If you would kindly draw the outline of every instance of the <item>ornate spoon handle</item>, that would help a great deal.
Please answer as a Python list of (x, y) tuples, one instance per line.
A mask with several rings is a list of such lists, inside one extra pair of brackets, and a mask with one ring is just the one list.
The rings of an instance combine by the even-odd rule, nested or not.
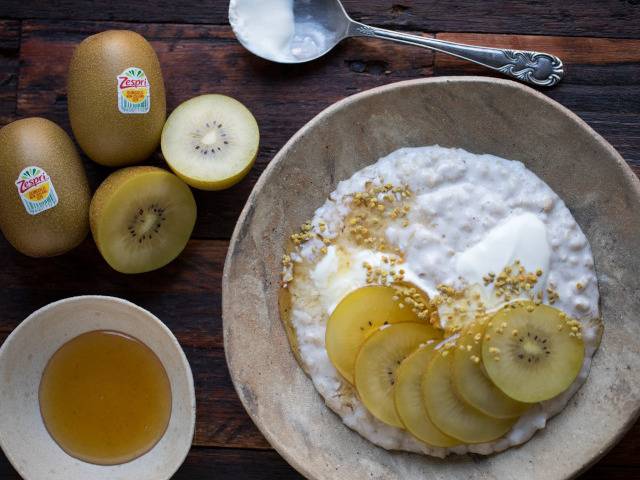
[(445, 41), (397, 32), (365, 25), (354, 21), (349, 28), (348, 36), (363, 36), (379, 38), (427, 48), (473, 62), (500, 72), (524, 82), (539, 86), (551, 87), (560, 82), (564, 75), (563, 62), (557, 57), (548, 53), (474, 46)]

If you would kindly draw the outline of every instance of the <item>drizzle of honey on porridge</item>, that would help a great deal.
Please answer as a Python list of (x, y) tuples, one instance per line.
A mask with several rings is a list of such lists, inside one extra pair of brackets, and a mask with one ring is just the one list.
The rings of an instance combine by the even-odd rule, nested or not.
[(163, 365), (153, 351), (139, 340), (119, 332), (105, 330), (88, 332), (72, 339), (61, 347), (50, 359), (43, 373), (39, 393), (40, 410), (47, 430), (60, 447), (70, 455), (83, 461), (100, 465), (114, 465), (128, 462), (148, 452), (162, 437), (168, 425), (171, 413), (171, 385)]

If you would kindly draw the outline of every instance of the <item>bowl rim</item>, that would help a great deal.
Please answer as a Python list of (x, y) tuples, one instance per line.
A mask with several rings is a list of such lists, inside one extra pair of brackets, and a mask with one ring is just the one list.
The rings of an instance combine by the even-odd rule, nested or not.
[[(162, 332), (170, 341), (180, 360), (180, 365), (184, 370), (187, 377), (190, 415), (191, 419), (187, 436), (190, 440), (189, 446), (174, 468), (166, 471), (166, 476), (158, 480), (169, 480), (183, 464), (191, 450), (195, 433), (196, 407), (196, 400), (193, 374), (187, 358), (179, 342), (173, 333), (159, 318), (149, 311), (128, 300), (117, 297), (104, 295), (80, 295), (61, 299), (42, 306), (30, 314), (15, 327), (0, 346), (0, 362), (10, 344), (19, 336), (29, 323), (46, 311), (54, 309), (62, 305), (83, 301), (98, 301), (119, 304), (129, 309), (136, 310), (148, 318), (159, 327)], [(0, 448), (12, 466), (22, 478), (27, 479), (26, 475), (14, 460), (12, 453), (6, 450), (0, 436)], [(160, 439), (148, 453), (153, 450), (167, 433), (168, 428)], [(105, 466), (105, 468), (120, 467), (130, 462), (124, 464)], [(79, 462), (88, 463), (81, 460), (75, 459)], [(140, 458), (144, 457), (145, 453)]]
[[(326, 107), (300, 128), (278, 151), (262, 173), (254, 186), (236, 222), (225, 260), (222, 281), (222, 313), (225, 356), (233, 386), (245, 410), (253, 422), (271, 446), (296, 470), (307, 478), (315, 479), (316, 475), (299, 462), (286, 448), (280, 445), (279, 440), (261, 421), (257, 413), (254, 414), (241, 393), (241, 387), (238, 383), (238, 374), (230, 360), (228, 331), (233, 320), (227, 313), (229, 309), (225, 293), (229, 287), (229, 282), (232, 259), (240, 239), (242, 227), (252, 209), (251, 205), (273, 171), (291, 147), (310, 130), (320, 123), (327, 116), (363, 99), (389, 91), (436, 83), (477, 83), (494, 84), (519, 90), (535, 97), (542, 102), (564, 114), (566, 118), (579, 126), (581, 130), (587, 133), (612, 155), (636, 196), (640, 197), (640, 181), (617, 150), (588, 124), (574, 112), (541, 92), (516, 81), (493, 77), (481, 76), (438, 76), (400, 81), (372, 88), (346, 97)], [(619, 431), (590, 459), (566, 478), (574, 478), (596, 463), (620, 441), (640, 417), (640, 401), (633, 412)]]

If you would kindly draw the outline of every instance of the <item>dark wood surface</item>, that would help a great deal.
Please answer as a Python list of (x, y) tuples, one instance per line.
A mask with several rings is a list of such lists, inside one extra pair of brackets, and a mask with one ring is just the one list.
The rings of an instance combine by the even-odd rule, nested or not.
[[(164, 269), (139, 276), (117, 275), (103, 262), (90, 238), (70, 254), (53, 259), (33, 260), (18, 254), (0, 236), (0, 341), (32, 311), (52, 301), (78, 294), (105, 294), (127, 298), (156, 313), (177, 335), (193, 367), (198, 399), (198, 417), (193, 450), (175, 479), (269, 479), (300, 478), (269, 446), (244, 411), (234, 391), (225, 364), (221, 323), (221, 274), (229, 238), (240, 211), (256, 179), (280, 147), (303, 124), (332, 103), (353, 93), (394, 81), (435, 75), (490, 74), (475, 66), (444, 56), (413, 48), (366, 40), (348, 40), (324, 59), (302, 66), (281, 67), (255, 58), (238, 46), (226, 21), (227, 1), (157, 0), (135, 3), (128, 0), (60, 0), (54, 1), (0, 0), (0, 126), (17, 118), (38, 115), (54, 120), (69, 131), (65, 87), (67, 63), (75, 45), (89, 34), (111, 28), (134, 29), (149, 38), (159, 55), (167, 87), (169, 109), (198, 93), (225, 93), (241, 100), (255, 113), (261, 128), (261, 150), (256, 166), (244, 181), (227, 191), (214, 193), (196, 192), (200, 216), (192, 239), (183, 255)], [(344, 0), (354, 18), (377, 25), (456, 41), (544, 50), (560, 55), (567, 65), (567, 78), (558, 88), (544, 92), (578, 114), (617, 148), (635, 171), (640, 175), (640, 0), (391, 0)], [(636, 424), (618, 446), (580, 478), (587, 479), (640, 479), (640, 424)], [(110, 172), (84, 159), (93, 188)], [(19, 478), (4, 457), (0, 456), (0, 480)], [(158, 154), (150, 162), (162, 164)]]

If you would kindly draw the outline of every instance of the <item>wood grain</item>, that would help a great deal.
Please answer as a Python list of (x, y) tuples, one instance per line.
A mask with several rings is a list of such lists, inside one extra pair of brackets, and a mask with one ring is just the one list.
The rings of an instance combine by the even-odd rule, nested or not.
[[(640, 21), (640, 7), (636, 0), (525, 0), (515, 1), (493, 0), (424, 0), (420, 1), (402, 0), (344, 0), (345, 7), (355, 19), (375, 25), (431, 32), (448, 31), (464, 31), (506, 33), (639, 38), (638, 25)], [(207, 2), (195, 2), (187, 0), (176, 0), (170, 3), (160, 0), (153, 0), (133, 6), (128, 0), (59, 0), (55, 2), (40, 0), (28, 2), (21, 0), (4, 0), (0, 12), (0, 17), (25, 19), (42, 18), (56, 19), (113, 20), (138, 22), (227, 24), (228, 4), (227, 0), (214, 0)]]
[[(515, 35), (505, 35), (462, 33), (439, 33), (436, 38), (443, 40), (505, 48), (546, 51), (559, 56), (566, 65), (566, 77), (558, 87), (543, 92), (579, 115), (615, 147), (632, 166), (640, 167), (640, 40), (619, 40), (599, 38), (579, 38)], [(492, 71), (448, 55), (436, 54), (434, 71), (438, 75), (492, 75)]]
[(20, 33), (20, 23), (16, 21), (4, 20), (0, 20), (0, 125), (4, 125), (10, 121), (15, 117), (16, 105), (16, 99), (18, 79), (18, 72)]

